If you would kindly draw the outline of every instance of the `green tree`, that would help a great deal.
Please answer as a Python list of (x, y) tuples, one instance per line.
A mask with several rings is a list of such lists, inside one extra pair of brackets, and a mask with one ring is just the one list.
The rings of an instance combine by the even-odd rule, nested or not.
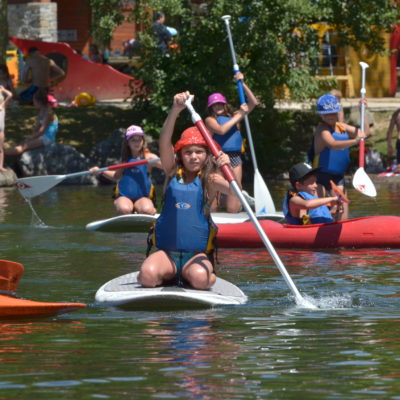
[(8, 0), (0, 0), (0, 65), (2, 64), (4, 65), (6, 61), (6, 53), (8, 42), (8, 21), (7, 16), (8, 4)]
[(120, 0), (90, 0), (90, 4), (92, 17), (91, 32), (94, 42), (102, 48), (104, 48), (108, 46), (111, 40), (113, 31), (123, 22), (124, 18), (121, 6), (123, 2)]
[[(250, 116), (257, 151), (260, 155), (260, 170), (282, 170), (283, 165), (304, 157), (304, 152), (299, 154), (297, 148), (305, 149), (312, 133), (310, 128), (314, 117), (290, 113), (277, 113), (273, 108), (278, 87), (288, 87), (293, 99), (300, 100), (317, 97), (323, 90), (315, 76), (315, 59), (321, 53), (313, 24), (321, 21), (335, 26), (341, 43), (358, 48), (362, 43), (372, 52), (384, 52), (384, 41), (380, 33), (390, 31), (391, 26), (395, 24), (399, 15), (397, 4), (387, 0), (206, 0), (202, 3), (188, 0), (137, 0), (133, 15), (134, 20), (142, 27), (139, 37), (143, 45), (142, 64), (132, 74), (143, 81), (146, 91), (143, 97), (134, 99), (135, 106), (143, 108), (150, 117), (142, 122), (148, 131), (158, 134), (175, 92), (189, 90), (196, 95), (195, 107), (203, 116), (207, 97), (211, 92), (222, 91), (233, 104), (238, 104), (236, 90), (232, 76), (232, 64), (225, 27), (221, 17), (226, 14), (231, 15), (231, 28), (239, 65), (249, 86), (254, 89), (262, 104)], [(151, 10), (164, 12), (167, 17), (166, 24), (174, 27), (180, 32), (177, 39), (181, 51), (171, 52), (169, 57), (163, 57), (157, 49), (152, 28)], [(180, 118), (182, 125), (188, 125), (188, 119)], [(276, 156), (278, 146), (280, 151), (279, 161)]]

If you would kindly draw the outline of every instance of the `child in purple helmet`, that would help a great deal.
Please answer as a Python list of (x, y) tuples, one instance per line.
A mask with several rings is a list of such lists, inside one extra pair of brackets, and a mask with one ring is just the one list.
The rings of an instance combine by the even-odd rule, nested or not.
[[(243, 171), (242, 170), (242, 155), (243, 142), (241, 133), (239, 129), (239, 122), (256, 107), (258, 101), (253, 93), (244, 82), (243, 73), (237, 72), (234, 77), (236, 81), (241, 80), (243, 81), (243, 88), (247, 99), (247, 103), (241, 105), (239, 110), (234, 111), (224, 96), (220, 93), (214, 93), (209, 96), (207, 104), (209, 115), (205, 120), (205, 124), (212, 134), (215, 141), (221, 146), (222, 151), (229, 155), (231, 165), (236, 181), (241, 185)], [(235, 195), (227, 196), (226, 208), (228, 212), (235, 213), (240, 211), (241, 207), (240, 201)], [(217, 201), (212, 206), (212, 210), (215, 211), (217, 207)]]
[[(345, 193), (345, 181), (344, 176), (349, 166), (350, 160), (349, 148), (359, 143), (361, 139), (366, 137), (366, 134), (358, 128), (339, 121), (339, 114), (341, 107), (337, 98), (331, 94), (327, 94), (320, 97), (317, 101), (317, 112), (322, 119), (316, 128), (309, 156), (309, 160), (312, 164), (313, 168), (320, 168), (317, 173), (318, 193), (318, 197), (332, 196), (336, 195), (331, 191), (330, 179)], [(344, 211), (341, 215), (341, 220), (347, 219), (349, 211), (347, 202), (343, 204)], [(368, 127), (368, 123), (364, 126)]]

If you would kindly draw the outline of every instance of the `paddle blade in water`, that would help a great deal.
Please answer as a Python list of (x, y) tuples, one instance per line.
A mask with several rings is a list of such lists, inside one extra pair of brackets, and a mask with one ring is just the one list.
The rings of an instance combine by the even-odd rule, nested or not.
[(256, 215), (261, 215), (269, 213), (275, 213), (276, 209), (273, 201), (269, 191), (258, 169), (256, 168), (254, 178), (254, 189), (255, 207)]
[(39, 195), (46, 191), (55, 186), (60, 182), (65, 179), (65, 175), (50, 175), (46, 176), (39, 176), (23, 178), (17, 179), (16, 184), (19, 191), (24, 198), (30, 199)]
[(377, 194), (376, 189), (373, 183), (370, 178), (366, 173), (364, 169), (365, 168), (358, 168), (353, 178), (353, 179), (352, 183), (354, 188), (361, 193), (370, 197), (376, 197)]

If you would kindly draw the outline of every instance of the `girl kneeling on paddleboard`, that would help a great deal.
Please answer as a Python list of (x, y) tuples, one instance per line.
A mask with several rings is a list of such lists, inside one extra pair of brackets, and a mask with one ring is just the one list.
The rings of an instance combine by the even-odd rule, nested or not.
[(284, 215), (288, 223), (294, 225), (304, 225), (335, 222), (327, 205), (339, 206), (331, 209), (336, 213), (342, 204), (338, 196), (321, 198), (317, 197), (317, 179), (316, 175), (320, 168), (313, 168), (309, 165), (305, 163), (298, 163), (291, 168), (289, 172), (289, 177), (292, 187), (287, 193), (284, 199), (283, 208)]
[(227, 195), (234, 195), (227, 180), (217, 172), (216, 168), (229, 164), (229, 157), (221, 151), (216, 161), (210, 152), (199, 130), (195, 127), (190, 127), (183, 132), (179, 141), (173, 146), (171, 142), (176, 120), (180, 113), (185, 107), (184, 103), (190, 92), (175, 94), (172, 108), (164, 123), (159, 142), (160, 156), (163, 168), (170, 181), (165, 192), (163, 209), (156, 223), (152, 239), (157, 251), (148, 256), (142, 265), (138, 279), (143, 287), (154, 287), (175, 279), (181, 284), (183, 280), (190, 284), (193, 288), (206, 290), (214, 284), (216, 279), (211, 259), (213, 243), (215, 232), (210, 216), (210, 205), (218, 191)]
[[(154, 188), (150, 178), (150, 172), (152, 167), (156, 167), (161, 168), (161, 162), (154, 161), (150, 164), (145, 164), (124, 169), (111, 170), (102, 172), (102, 175), (111, 180), (117, 181), (114, 196), (115, 198), (114, 203), (118, 215), (122, 215), (134, 213), (154, 215), (156, 213), (156, 209), (152, 200), (154, 192)], [(122, 162), (132, 162), (145, 159), (149, 160), (158, 158), (156, 155), (148, 151), (143, 131), (141, 127), (133, 125), (127, 128), (122, 145), (121, 154)], [(95, 172), (100, 168), (92, 167), (90, 171)]]
[[(210, 132), (213, 134), (213, 138), (229, 156), (232, 169), (236, 181), (241, 185), (243, 171), (242, 166), (243, 140), (238, 123), (257, 106), (258, 101), (253, 93), (243, 80), (244, 78), (242, 73), (238, 72), (234, 77), (236, 81), (241, 80), (243, 81), (243, 88), (249, 102), (241, 105), (239, 110), (234, 111), (224, 96), (220, 93), (214, 93), (209, 96), (207, 105), (209, 116), (205, 119), (205, 123)], [(239, 212), (241, 208), (240, 200), (235, 196), (227, 196), (226, 207), (228, 212), (235, 213)], [(216, 200), (212, 207), (212, 211), (216, 210), (218, 205)]]

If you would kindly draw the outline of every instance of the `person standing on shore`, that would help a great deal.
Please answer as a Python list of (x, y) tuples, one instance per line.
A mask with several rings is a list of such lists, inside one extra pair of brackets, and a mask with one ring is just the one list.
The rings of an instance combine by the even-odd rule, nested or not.
[(392, 145), (393, 133), (393, 132), (396, 127), (397, 134), (396, 139), (396, 171), (391, 171), (394, 172), (398, 172), (398, 168), (397, 165), (400, 161), (400, 108), (393, 112), (388, 129), (387, 130), (387, 154), (390, 159), (393, 155), (393, 143)]
[(35, 93), (40, 90), (47, 95), (49, 92), (50, 87), (57, 83), (58, 80), (64, 77), (65, 73), (54, 61), (43, 55), (39, 51), (37, 47), (31, 47), (28, 52), (29, 57), (26, 62), (22, 77), (22, 82), (31, 84), (28, 88), (21, 92), (19, 96), (20, 100), (28, 102), (32, 101)]

